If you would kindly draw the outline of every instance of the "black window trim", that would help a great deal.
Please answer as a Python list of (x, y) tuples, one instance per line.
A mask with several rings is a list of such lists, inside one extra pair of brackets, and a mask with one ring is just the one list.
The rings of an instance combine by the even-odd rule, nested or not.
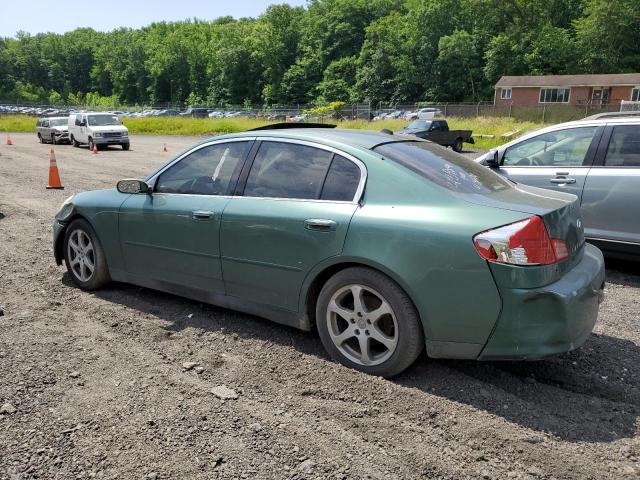
[[(309, 141), (282, 137), (258, 137), (255, 145), (247, 159), (240, 175), (234, 194), (234, 198), (281, 200), (305, 202), (340, 203), (346, 203), (359, 204), (362, 198), (367, 178), (367, 170), (365, 164), (354, 156), (336, 148), (329, 146)], [(309, 199), (282, 197), (265, 197), (245, 196), (244, 192), (249, 174), (260, 146), (264, 142), (291, 143), (324, 150), (333, 154), (320, 190), (320, 195), (323, 190), (327, 175), (336, 154), (341, 156), (357, 165), (360, 170), (360, 180), (353, 199), (348, 201), (339, 200)]]

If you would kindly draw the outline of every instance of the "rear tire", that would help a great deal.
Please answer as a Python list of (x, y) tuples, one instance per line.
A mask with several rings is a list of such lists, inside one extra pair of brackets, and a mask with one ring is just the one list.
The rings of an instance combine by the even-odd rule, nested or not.
[(89, 223), (83, 219), (76, 219), (66, 229), (63, 246), (65, 265), (74, 282), (83, 290), (95, 290), (107, 284), (110, 280), (106, 259), (98, 237)]
[(457, 138), (453, 145), (452, 144), (452, 148), (454, 151), (459, 153), (463, 151), (463, 141), (461, 138)]
[(417, 312), (412, 302), (400, 286), (383, 274), (373, 269), (362, 267), (353, 267), (339, 272), (328, 280), (320, 292), (316, 306), (316, 323), (322, 343), (333, 359), (346, 366), (373, 375), (391, 377), (399, 374), (411, 365), (425, 348), (423, 328)]

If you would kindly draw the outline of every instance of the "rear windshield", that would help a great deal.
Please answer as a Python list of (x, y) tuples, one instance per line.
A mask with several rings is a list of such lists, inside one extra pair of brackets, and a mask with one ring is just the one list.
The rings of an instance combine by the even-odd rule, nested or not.
[(395, 142), (377, 146), (373, 150), (387, 158), (398, 163), (440, 186), (456, 192), (481, 194), (494, 192), (512, 188), (509, 182), (488, 168), (478, 164), (456, 153), (429, 142)]

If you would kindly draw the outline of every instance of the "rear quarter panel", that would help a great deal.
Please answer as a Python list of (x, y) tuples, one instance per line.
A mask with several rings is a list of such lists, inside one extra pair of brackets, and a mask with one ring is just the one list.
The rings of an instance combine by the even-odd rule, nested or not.
[(487, 262), (476, 253), (472, 240), (473, 235), (489, 228), (526, 218), (527, 214), (472, 204), (463, 201), (401, 167), (390, 168), (389, 161), (380, 159), (366, 163), (369, 175), (364, 202), (352, 218), (343, 253), (346, 258), (362, 258), (363, 262), (378, 266), (403, 288), (415, 304), (423, 323), (427, 344), (441, 342), (467, 344), (471, 350), (484, 344), (492, 331), (501, 309), (501, 299)]

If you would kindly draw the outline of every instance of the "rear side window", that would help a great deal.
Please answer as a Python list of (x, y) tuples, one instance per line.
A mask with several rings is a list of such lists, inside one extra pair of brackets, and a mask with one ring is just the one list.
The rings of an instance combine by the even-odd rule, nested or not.
[(605, 160), (605, 166), (614, 167), (640, 167), (640, 125), (627, 125), (623, 126), (615, 126), (609, 143)]
[(236, 171), (241, 165), (249, 150), (251, 142), (241, 141), (210, 145), (199, 149), (184, 158), (161, 174), (158, 180), (155, 190), (160, 193), (194, 194), (199, 195), (224, 195), (228, 193), (229, 185)]
[(360, 168), (353, 162), (339, 155), (335, 155), (332, 162), (325, 180), (320, 199), (324, 200), (339, 201), (353, 201), (359, 185), (361, 176)]
[(318, 199), (333, 156), (331, 152), (304, 145), (290, 143), (265, 141), (261, 145), (256, 155), (247, 180), (244, 192), (244, 196), (259, 197), (306, 199)]
[(511, 188), (511, 184), (500, 176), (489, 169), (444, 148), (429, 142), (398, 142), (379, 145), (374, 151), (393, 161), (402, 165), (438, 185), (452, 191), (464, 193), (474, 193), (478, 194), (489, 193)]

